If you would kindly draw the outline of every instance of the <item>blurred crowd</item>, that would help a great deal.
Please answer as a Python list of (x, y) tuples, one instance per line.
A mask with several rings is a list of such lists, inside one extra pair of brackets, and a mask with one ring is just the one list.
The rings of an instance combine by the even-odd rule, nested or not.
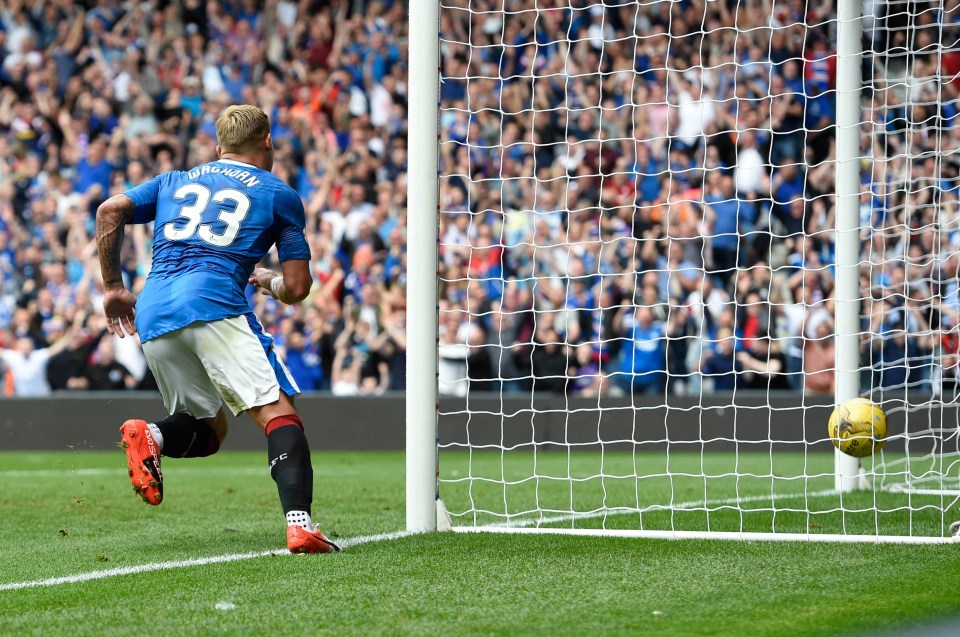
[[(696, 394), (701, 391), (786, 390), (828, 394), (834, 392), (836, 94), (853, 87), (837, 87), (837, 25), (832, 3), (778, 2), (589, 3), (499, 12), (499, 0), (476, 0), (442, 15), (441, 246), (444, 267), (441, 289), (441, 386), (458, 395), (475, 386), (497, 391), (528, 389), (591, 395), (606, 393)], [(861, 390), (935, 393), (956, 388), (958, 205), (957, 163), (960, 11), (929, 2), (865, 4), (862, 120), (860, 131)]]
[[(746, 389), (833, 392), (836, 26), (830, 3), (716, 1), (589, 3), (453, 0), (441, 11), (440, 219), (440, 391), (459, 396), (470, 391), (685, 394)], [(291, 308), (252, 292), (249, 297), (302, 388), (343, 395), (376, 394), (405, 387), (407, 113), (421, 107), (407, 92), (407, 4), (399, 0), (148, 0), (143, 2), (6, 0), (0, 14), (0, 395), (43, 395), (61, 389), (127, 389), (155, 387), (136, 340), (105, 336), (93, 216), (100, 201), (161, 173), (215, 160), (215, 119), (231, 103), (255, 103), (271, 115), (277, 174), (298, 190), (305, 204), (316, 286), (306, 302)], [(864, 116), (861, 131), (862, 382), (865, 387), (938, 392), (956, 378), (960, 314), (957, 164), (947, 150), (958, 148), (956, 15), (919, 1), (905, 14), (876, 1), (865, 23)], [(123, 254), (125, 283), (138, 292), (150, 270), (150, 228), (134, 227)]]

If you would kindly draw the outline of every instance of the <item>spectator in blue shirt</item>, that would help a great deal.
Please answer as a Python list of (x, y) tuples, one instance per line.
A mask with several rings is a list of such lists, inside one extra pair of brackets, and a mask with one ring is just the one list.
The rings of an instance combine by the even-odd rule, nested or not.
[(875, 385), (884, 390), (905, 389), (908, 377), (908, 357), (911, 353), (912, 346), (907, 340), (902, 321), (897, 321), (884, 324), (882, 336), (872, 340), (874, 369), (878, 372), (878, 379)]
[(804, 81), (800, 71), (800, 67), (797, 60), (788, 60), (783, 63), (782, 70), (783, 84), (788, 91), (794, 93), (800, 93), (804, 92)]
[(200, 92), (200, 81), (195, 77), (188, 77), (184, 79), (182, 86), (182, 93), (180, 103), (182, 108), (190, 113), (193, 119), (197, 119), (202, 115), (204, 103), (203, 98)]
[(706, 350), (701, 364), (701, 372), (705, 380), (711, 379), (713, 391), (726, 391), (733, 390), (736, 386), (736, 375), (737, 369), (736, 352), (734, 346), (734, 337), (732, 331), (727, 328), (722, 328), (717, 331), (716, 339), (713, 349)]
[(813, 155), (810, 159), (812, 163), (818, 163), (824, 159), (829, 151), (829, 145), (834, 136), (831, 132), (836, 121), (835, 93), (824, 90), (822, 83), (812, 83), (808, 88), (808, 96), (805, 101), (806, 107), (804, 124), (807, 129), (807, 147), (813, 150)]
[(399, 48), (392, 44), (387, 44), (384, 33), (380, 31), (374, 31), (370, 36), (369, 47), (364, 57), (364, 65), (369, 72), (368, 79), (377, 84), (381, 83), (384, 76), (390, 73), (392, 66), (400, 60)]
[(654, 394), (664, 391), (666, 376), (666, 357), (664, 324), (656, 320), (649, 306), (623, 307), (619, 319), (619, 333), (626, 337), (621, 350), (617, 385), (628, 394), (637, 393)]
[(319, 356), (312, 344), (305, 343), (302, 325), (300, 328), (292, 330), (288, 335), (285, 345), (285, 352), (286, 363), (298, 386), (303, 391), (315, 391), (319, 389), (324, 378)]
[(775, 171), (772, 179), (771, 188), (773, 195), (773, 214), (779, 218), (786, 219), (790, 214), (790, 205), (793, 200), (805, 197), (805, 177), (793, 158), (788, 158), (783, 159), (783, 164)]
[(111, 174), (113, 166), (106, 156), (107, 149), (106, 144), (101, 138), (96, 138), (89, 143), (86, 156), (77, 163), (77, 173), (74, 187), (75, 191), (88, 195), (92, 200), (101, 201), (106, 198), (110, 190)]
[(708, 180), (712, 187), (704, 198), (708, 222), (713, 227), (711, 232), (713, 256), (715, 269), (721, 277), (727, 278), (730, 272), (738, 266), (741, 255), (745, 255), (745, 250), (741, 250), (741, 238), (752, 230), (755, 217), (755, 210), (752, 204), (738, 198), (735, 192), (733, 176), (716, 173), (710, 173)]

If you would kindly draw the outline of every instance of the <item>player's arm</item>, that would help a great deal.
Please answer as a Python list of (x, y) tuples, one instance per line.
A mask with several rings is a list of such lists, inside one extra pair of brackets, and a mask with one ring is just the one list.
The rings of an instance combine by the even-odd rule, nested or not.
[(120, 259), (125, 225), (133, 221), (136, 207), (133, 201), (125, 194), (119, 194), (111, 197), (98, 207), (96, 219), (96, 237), (104, 289), (104, 310), (108, 320), (107, 328), (110, 333), (124, 337), (124, 329), (131, 335), (137, 332), (134, 323), (136, 297), (124, 287), (122, 277)]
[(155, 219), (160, 177), (144, 183), (122, 194), (112, 196), (98, 207), (96, 222), (96, 237), (104, 289), (104, 309), (107, 320), (107, 331), (123, 338), (125, 329), (131, 335), (137, 332), (134, 322), (136, 298), (123, 284), (120, 259), (125, 227), (127, 223), (145, 223)]
[(248, 281), (259, 288), (263, 294), (272, 296), (283, 303), (290, 304), (298, 303), (306, 298), (312, 286), (312, 277), (309, 264), (310, 256), (310, 249), (305, 237), (305, 214), (302, 202), (298, 194), (293, 190), (288, 188), (277, 193), (275, 216), (277, 227), (276, 246), (281, 265), (282, 275), (265, 268), (256, 268)]
[(281, 264), (282, 275), (266, 268), (256, 268), (248, 281), (259, 288), (262, 294), (270, 296), (286, 304), (294, 304), (306, 299), (313, 283), (308, 260), (299, 259), (286, 261)]

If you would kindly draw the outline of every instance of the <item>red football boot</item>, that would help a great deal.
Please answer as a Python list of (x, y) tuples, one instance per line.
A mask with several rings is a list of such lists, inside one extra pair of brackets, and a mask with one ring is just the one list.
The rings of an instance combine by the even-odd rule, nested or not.
[(163, 480), (160, 463), (160, 450), (145, 421), (141, 420), (128, 420), (120, 428), (122, 438), (119, 445), (126, 453), (128, 466), (128, 471), (134, 490), (146, 503), (156, 506), (162, 502), (163, 492)]
[(336, 552), (341, 550), (337, 545), (325, 537), (323, 533), (318, 530), (312, 533), (298, 525), (289, 525), (287, 528), (287, 542), (288, 550), (292, 553), (325, 553)]

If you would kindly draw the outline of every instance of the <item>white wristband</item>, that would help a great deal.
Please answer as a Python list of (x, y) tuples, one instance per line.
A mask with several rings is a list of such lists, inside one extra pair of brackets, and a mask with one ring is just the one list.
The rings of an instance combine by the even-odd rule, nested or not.
[(280, 299), (280, 289), (283, 285), (283, 280), (282, 276), (276, 276), (271, 279), (270, 284), (270, 288), (272, 293), (275, 298)]

